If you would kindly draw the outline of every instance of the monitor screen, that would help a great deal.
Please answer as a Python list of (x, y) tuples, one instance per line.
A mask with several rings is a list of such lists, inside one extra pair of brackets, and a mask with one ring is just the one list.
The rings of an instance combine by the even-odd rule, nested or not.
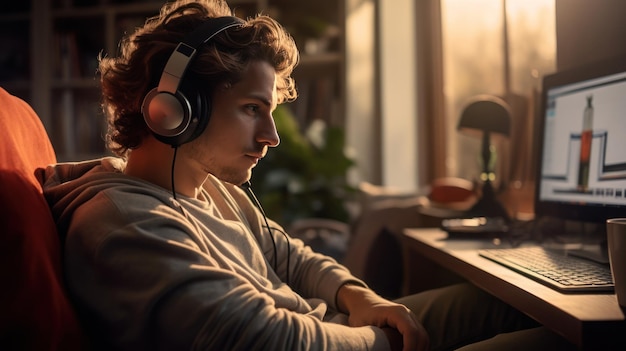
[(600, 63), (556, 73), (543, 77), (542, 106), (538, 126), (539, 153), (535, 207), (536, 215), (592, 222), (604, 222), (607, 218), (626, 217), (626, 59)]

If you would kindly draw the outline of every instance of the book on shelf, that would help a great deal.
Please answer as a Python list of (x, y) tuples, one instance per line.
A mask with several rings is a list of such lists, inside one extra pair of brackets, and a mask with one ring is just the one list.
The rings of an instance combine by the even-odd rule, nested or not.
[(74, 134), (73, 130), (74, 114), (74, 96), (70, 91), (64, 90), (59, 95), (55, 95), (52, 100), (52, 106), (50, 124), (48, 132), (52, 143), (58, 155), (71, 155), (75, 148), (74, 145)]
[(302, 78), (296, 81), (298, 94), (298, 98), (290, 104), (293, 112), (296, 117), (302, 129), (306, 129), (311, 122), (318, 119), (322, 120), (330, 125), (336, 118), (335, 113), (337, 112), (335, 107), (337, 98), (336, 95), (336, 83), (332, 76), (321, 76), (314, 78)]
[(68, 80), (81, 77), (82, 73), (79, 53), (76, 40), (76, 33), (71, 31), (66, 32), (55, 32), (54, 35), (53, 45), (54, 49), (54, 59), (53, 63), (54, 71), (54, 77), (63, 80)]
[(58, 98), (54, 100), (51, 135), (51, 140), (61, 159), (65, 161), (73, 161), (80, 157), (102, 155), (105, 151), (105, 146), (104, 135), (106, 128), (106, 122), (103, 116), (97, 97), (77, 94), (70, 89), (64, 89), (59, 92)]
[(77, 154), (84, 155), (91, 155), (102, 154), (105, 148), (104, 133), (106, 128), (106, 124), (99, 105), (96, 100), (88, 99), (82, 99), (76, 102), (75, 106), (74, 117), (76, 122), (74, 131), (75, 145)]

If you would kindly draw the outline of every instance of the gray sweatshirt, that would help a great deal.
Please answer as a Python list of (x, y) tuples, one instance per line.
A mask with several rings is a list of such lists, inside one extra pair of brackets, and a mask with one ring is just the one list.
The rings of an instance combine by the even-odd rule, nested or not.
[[(299, 240), (291, 238), (287, 241), (278, 224), (270, 220), (271, 234), (267, 229), (260, 213), (239, 187), (221, 181), (210, 175), (198, 199), (178, 195), (176, 201), (169, 191), (153, 184), (123, 174), (124, 161), (116, 158), (104, 158), (98, 160), (49, 166), (45, 173), (44, 191), (64, 241), (64, 271), (69, 292), (83, 324), (95, 346), (107, 350), (384, 350), (390, 348), (382, 330), (376, 327), (347, 327), (347, 316), (336, 312), (335, 298), (339, 287), (347, 282), (365, 285), (331, 258), (313, 252)], [(283, 283), (289, 268), (289, 285)], [(278, 265), (273, 267), (275, 252)], [(275, 238), (276, 252), (270, 236)]]

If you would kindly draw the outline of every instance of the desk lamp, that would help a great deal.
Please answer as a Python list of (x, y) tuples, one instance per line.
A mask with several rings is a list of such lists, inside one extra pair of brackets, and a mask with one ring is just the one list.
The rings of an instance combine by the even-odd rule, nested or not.
[(510, 132), (511, 116), (510, 109), (506, 102), (501, 99), (494, 96), (486, 95), (481, 95), (472, 99), (466, 106), (462, 112), (458, 126), (458, 130), (465, 134), (482, 138), (481, 154), (482, 158), (482, 166), (481, 179), (483, 182), (482, 195), (469, 211), (468, 214), (472, 216), (501, 217), (508, 221), (509, 218), (507, 211), (496, 198), (492, 183), (495, 179), (495, 176), (492, 157), (492, 147), (491, 142), (492, 134), (508, 137)]

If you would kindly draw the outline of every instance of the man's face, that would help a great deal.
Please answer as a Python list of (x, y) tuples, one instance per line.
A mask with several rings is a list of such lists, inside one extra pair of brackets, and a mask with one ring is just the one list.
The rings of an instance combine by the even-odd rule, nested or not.
[(198, 171), (211, 174), (224, 181), (239, 185), (250, 179), (252, 170), (260, 159), (265, 156), (268, 148), (277, 146), (280, 142), (272, 115), (277, 103), (275, 71), (271, 65), (263, 61), (256, 61), (249, 64), (242, 80), (227, 88), (218, 88), (212, 100), (212, 108), (211, 115), (207, 128), (200, 137), (190, 143), (187, 151), (193, 167), (198, 167)]

